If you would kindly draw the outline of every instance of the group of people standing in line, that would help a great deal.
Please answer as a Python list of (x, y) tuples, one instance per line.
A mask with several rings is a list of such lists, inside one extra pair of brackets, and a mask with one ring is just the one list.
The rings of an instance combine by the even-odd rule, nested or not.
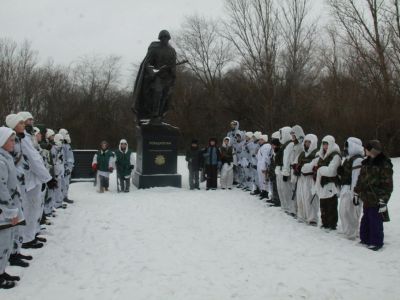
[(371, 250), (377, 251), (382, 248), (384, 241), (383, 222), (389, 221), (389, 217), (387, 205), (393, 190), (393, 167), (390, 159), (384, 154), (382, 145), (378, 140), (362, 141), (355, 137), (349, 137), (344, 144), (342, 152), (332, 135), (325, 136), (319, 145), (317, 136), (313, 134), (305, 134), (301, 126), (284, 127), (273, 133), (270, 140), (268, 135), (257, 132), (248, 132), (240, 130), (238, 121), (232, 121), (230, 129), (219, 148), (215, 138), (211, 138), (206, 148), (200, 148), (198, 140), (193, 140), (185, 155), (188, 163), (190, 189), (200, 189), (200, 181), (206, 180), (206, 190), (217, 190), (218, 172), (220, 172), (220, 184), (222, 189), (231, 189), (235, 186), (256, 196), (270, 206), (280, 207), (286, 213), (301, 222), (314, 226), (320, 226), (328, 232), (336, 229), (340, 218), (341, 231), (346, 237), (353, 240), (359, 237), (361, 243)]
[(45, 228), (41, 226), (52, 224), (49, 217), (56, 217), (57, 209), (66, 209), (68, 204), (73, 204), (72, 200), (68, 199), (68, 193), (71, 174), (74, 167), (74, 156), (70, 145), (71, 141), (70, 135), (66, 129), (59, 129), (57, 133), (53, 130), (39, 125), (35, 126), (32, 114), (28, 112), (20, 112), (16, 114), (11, 114), (6, 117), (5, 126), (0, 127), (0, 276), (0, 289), (9, 289), (15, 286), (20, 277), (10, 275), (4, 271), (8, 265), (26, 268), (34, 257), (22, 253), (20, 249), (41, 249), (48, 240), (40, 235)]

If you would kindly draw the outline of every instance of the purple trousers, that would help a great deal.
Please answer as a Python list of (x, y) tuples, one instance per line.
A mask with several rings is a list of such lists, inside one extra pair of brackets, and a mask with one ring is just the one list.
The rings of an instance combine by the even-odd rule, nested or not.
[(383, 220), (382, 216), (379, 212), (379, 207), (365, 208), (364, 206), (363, 211), (363, 216), (361, 220), (360, 231), (360, 238), (362, 243), (369, 245), (379, 246), (383, 246), (384, 235), (383, 228)]

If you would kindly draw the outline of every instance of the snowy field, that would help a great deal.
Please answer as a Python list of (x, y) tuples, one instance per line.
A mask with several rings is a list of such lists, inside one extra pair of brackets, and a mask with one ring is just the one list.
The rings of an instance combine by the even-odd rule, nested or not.
[(338, 233), (330, 233), (298, 223), (279, 209), (267, 207), (257, 199), (239, 190), (225, 191), (188, 191), (187, 173), (184, 161), (180, 157), (179, 168), (183, 178), (183, 189), (168, 188), (134, 191), (128, 194), (116, 194), (115, 176), (111, 180), (111, 191), (105, 194), (98, 194), (91, 183), (76, 183), (71, 186), (70, 198), (77, 202), (68, 209), (57, 213), (53, 226), (49, 226), (45, 234), (49, 240), (44, 249), (29, 251), (35, 258), (28, 269), (9, 267), (8, 273), (21, 275), (22, 279), (18, 286), (11, 290), (0, 290), (0, 299), (8, 300), (85, 299), (130, 299), (139, 300), (190, 299), (207, 300), (242, 299), (246, 300), (285, 299), (400, 299), (400, 159), (395, 159), (395, 190), (389, 205), (392, 222), (385, 224), (385, 246), (381, 252), (372, 252), (359, 245), (357, 241), (349, 241)]

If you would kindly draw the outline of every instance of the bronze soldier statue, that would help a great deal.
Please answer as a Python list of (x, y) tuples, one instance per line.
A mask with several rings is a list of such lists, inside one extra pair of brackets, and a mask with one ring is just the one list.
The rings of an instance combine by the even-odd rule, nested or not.
[(170, 100), (176, 77), (176, 50), (168, 43), (171, 38), (170, 33), (166, 30), (162, 30), (158, 37), (159, 41), (152, 42), (149, 47), (147, 54), (140, 66), (138, 74), (136, 78), (133, 94), (133, 106), (132, 108), (136, 115), (137, 121), (140, 125), (144, 120), (149, 119), (151, 123), (161, 123), (168, 109), (169, 100)]

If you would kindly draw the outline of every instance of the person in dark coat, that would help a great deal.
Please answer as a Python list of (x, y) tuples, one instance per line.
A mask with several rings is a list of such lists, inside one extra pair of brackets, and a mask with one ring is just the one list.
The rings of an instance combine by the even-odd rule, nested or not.
[(207, 190), (212, 189), (214, 190), (217, 189), (218, 169), (220, 167), (221, 163), (221, 155), (219, 150), (217, 146), (217, 140), (214, 138), (210, 138), (209, 141), (208, 147), (205, 149), (203, 154), (204, 162), (206, 170), (207, 185)]
[(353, 200), (356, 204), (360, 199), (363, 204), (363, 216), (361, 220), (360, 231), (360, 235), (361, 243), (366, 245), (371, 250), (376, 251), (383, 247), (384, 241), (383, 222), (389, 220), (387, 205), (393, 190), (393, 166), (390, 159), (382, 152), (382, 144), (377, 140), (371, 140), (365, 146), (365, 150), (367, 157), (362, 163), (360, 174), (358, 178), (356, 186), (354, 187), (355, 199)]
[(198, 141), (194, 139), (195, 140), (192, 140), (190, 149), (187, 150), (186, 155), (186, 161), (188, 162), (189, 176), (189, 185), (191, 190), (197, 189), (200, 190), (199, 183), (199, 171), (201, 170), (202, 166), (202, 153), (199, 147)]

